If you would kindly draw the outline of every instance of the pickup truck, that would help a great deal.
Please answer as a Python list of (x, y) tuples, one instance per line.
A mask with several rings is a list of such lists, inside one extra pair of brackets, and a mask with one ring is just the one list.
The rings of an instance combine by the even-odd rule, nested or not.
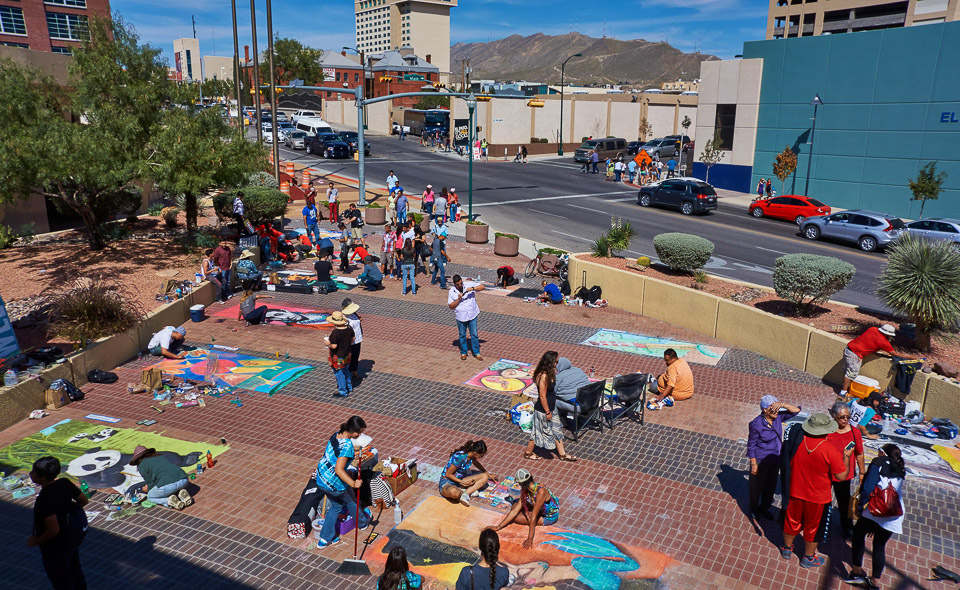
[[(392, 134), (399, 134), (401, 129), (401, 125), (397, 122), (392, 122)], [(410, 127), (403, 125), (402, 128), (404, 134), (410, 134)]]

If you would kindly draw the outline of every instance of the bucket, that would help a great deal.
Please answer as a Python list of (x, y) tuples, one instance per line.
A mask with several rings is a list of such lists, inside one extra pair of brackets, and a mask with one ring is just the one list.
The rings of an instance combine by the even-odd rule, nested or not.
[(858, 398), (865, 398), (875, 391), (880, 391), (879, 383), (877, 380), (861, 375), (860, 375), (852, 382), (848, 393), (851, 397)]
[(205, 320), (205, 306), (201, 304), (198, 304), (190, 307), (190, 311), (191, 321), (196, 323)]

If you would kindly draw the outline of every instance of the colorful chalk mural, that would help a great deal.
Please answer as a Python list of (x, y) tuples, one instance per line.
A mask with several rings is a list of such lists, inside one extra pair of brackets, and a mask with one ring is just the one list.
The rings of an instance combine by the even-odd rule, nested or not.
[[(528, 551), (521, 546), (527, 535), (527, 527), (516, 525), (500, 530), (501, 549), (499, 559), (524, 586), (547, 589), (564, 582), (578, 581), (593, 590), (636, 590), (653, 587), (671, 561), (669, 557), (659, 552), (613, 542), (597, 536), (556, 526), (538, 527), (534, 547)], [(475, 506), (467, 507), (449, 502), (437, 496), (430, 496), (405, 517), (401, 524), (386, 535), (375, 540), (367, 553), (370, 561), (383, 566), (390, 551), (395, 545), (402, 545), (406, 551), (411, 570), (427, 579), (426, 588), (449, 588), (455, 584), (462, 568), (477, 563), (480, 558), (476, 547), (480, 531), (499, 522), (503, 515), (496, 511)]]
[[(326, 321), (329, 313), (313, 309), (296, 307), (284, 304), (284, 308), (269, 308), (264, 320), (265, 324), (280, 325), (286, 325), (303, 328), (329, 330), (334, 327)], [(239, 305), (230, 307), (220, 308), (210, 315), (234, 320), (238, 317)]]
[(45, 456), (53, 456), (60, 460), (64, 474), (76, 481), (86, 481), (90, 488), (100, 490), (113, 489), (119, 493), (125, 493), (127, 489), (143, 482), (136, 467), (128, 464), (137, 445), (154, 448), (169, 460), (189, 472), (194, 469), (198, 461), (209, 450), (215, 458), (228, 449), (227, 445), (190, 442), (168, 437), (161, 433), (147, 432), (78, 420), (65, 419), (0, 449), (0, 470), (10, 473), (30, 470), (34, 461)]
[(310, 371), (313, 367), (272, 359), (262, 359), (246, 355), (217, 351), (218, 360), (215, 367), (207, 368), (207, 356), (210, 352), (202, 348), (188, 352), (184, 359), (166, 359), (154, 365), (166, 374), (173, 375), (189, 380), (206, 381), (208, 372), (219, 383), (232, 387), (254, 390), (272, 395), (297, 378)]
[(501, 359), (469, 380), (465, 384), (501, 393), (511, 394), (524, 393), (532, 397), (536, 397), (537, 393), (532, 377), (533, 369), (532, 364), (506, 359)]
[(691, 343), (613, 330), (603, 329), (581, 343), (581, 345), (597, 347), (615, 351), (644, 356), (662, 357), (664, 350), (671, 348), (677, 351), (678, 356), (690, 362), (714, 366), (720, 361), (727, 349), (722, 347)]

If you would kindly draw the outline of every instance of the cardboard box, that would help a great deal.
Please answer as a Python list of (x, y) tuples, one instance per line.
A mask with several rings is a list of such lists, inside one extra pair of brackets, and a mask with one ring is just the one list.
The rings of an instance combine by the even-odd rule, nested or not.
[[(418, 478), (417, 467), (415, 462), (411, 462), (407, 466), (405, 471), (401, 469), (401, 473), (396, 477), (386, 470), (382, 463), (378, 466), (383, 474), (383, 478), (387, 482), (395, 496), (412, 485)], [(408, 460), (397, 457), (390, 457), (390, 463), (401, 465), (407, 463)]]

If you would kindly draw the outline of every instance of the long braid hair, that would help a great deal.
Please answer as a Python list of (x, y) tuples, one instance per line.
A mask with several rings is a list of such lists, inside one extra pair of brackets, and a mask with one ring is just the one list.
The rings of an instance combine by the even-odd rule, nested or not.
[(496, 583), (496, 578), (498, 559), (500, 548), (500, 543), (498, 533), (492, 529), (486, 529), (481, 532), (479, 540), (479, 548), (482, 558), (490, 566), (490, 586), (491, 590), (498, 590)]

